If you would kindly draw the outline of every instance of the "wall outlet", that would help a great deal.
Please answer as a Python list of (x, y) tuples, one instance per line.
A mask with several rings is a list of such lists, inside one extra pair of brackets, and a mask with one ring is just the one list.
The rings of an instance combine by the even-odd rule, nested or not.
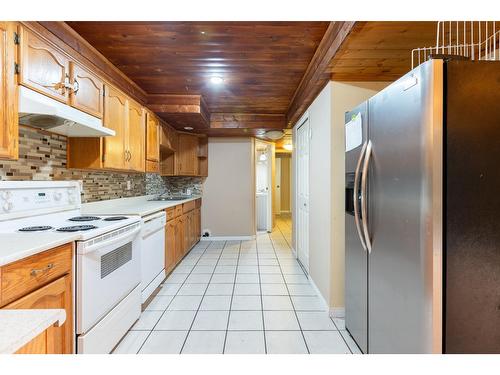
[(192, 190), (190, 188), (186, 188), (186, 195), (191, 195), (192, 194)]
[(132, 181), (128, 180), (126, 182), (126, 190), (131, 190), (131, 182)]

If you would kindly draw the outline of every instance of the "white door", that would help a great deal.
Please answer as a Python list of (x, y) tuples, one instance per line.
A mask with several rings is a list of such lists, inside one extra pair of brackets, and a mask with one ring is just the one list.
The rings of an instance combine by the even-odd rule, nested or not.
[(282, 158), (276, 158), (275, 161), (275, 174), (276, 192), (275, 196), (276, 202), (275, 201), (276, 212), (279, 213), (281, 212), (281, 162)]
[(297, 255), (299, 260), (307, 271), (309, 270), (309, 154), (310, 132), (309, 119), (307, 118), (302, 123), (297, 130), (297, 217)]

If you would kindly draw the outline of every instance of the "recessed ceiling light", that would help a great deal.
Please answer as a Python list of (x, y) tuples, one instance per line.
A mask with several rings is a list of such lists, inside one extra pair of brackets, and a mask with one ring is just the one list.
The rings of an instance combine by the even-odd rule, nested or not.
[(205, 35), (207, 33), (204, 31), (199, 32), (203, 35)]
[(189, 126), (185, 126), (184, 129), (187, 130), (193, 130), (194, 128)]
[(222, 84), (224, 81), (222, 77), (218, 76), (213, 76), (210, 78), (210, 82), (213, 84)]

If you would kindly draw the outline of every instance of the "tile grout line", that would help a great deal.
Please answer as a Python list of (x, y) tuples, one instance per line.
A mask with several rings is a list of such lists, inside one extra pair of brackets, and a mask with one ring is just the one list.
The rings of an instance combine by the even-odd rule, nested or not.
[[(168, 308), (178, 294), (180, 290), (185, 283), (188, 278), (192, 273), (202, 256), (206, 251), (206, 250), (211, 243), (212, 242), (210, 242), (193, 266), (192, 270), (189, 272), (184, 280), (181, 284), (179, 288), (176, 292), (172, 299), (167, 305), (167, 306), (163, 311), (158, 320), (153, 326), (146, 338), (141, 345), (136, 354), (139, 354), (140, 351), (151, 335), (157, 325), (168, 309)], [(172, 272), (165, 280), (161, 285), (163, 286), (165, 282), (172, 274)], [(179, 264), (180, 265), (184, 259), (184, 257)]]
[[(289, 295), (288, 296), (292, 306), (301, 334), (302, 337), (307, 350), (308, 354), (311, 354), (303, 331), (302, 328), (293, 300), (290, 295), (290, 293), (287, 282), (282, 271), (281, 264), (278, 260), (280, 272), (285, 284), (285, 286)], [(271, 238), (272, 247), (276, 257), (278, 259), (278, 258), (274, 244), (274, 240)], [(280, 230), (281, 235), (283, 236), (283, 235)]]
[[(263, 304), (262, 287), (261, 279), (260, 266), (259, 253), (258, 236), (256, 236), (256, 245), (257, 263), (257, 267), (259, 282), (260, 295), (261, 307), (261, 312), (262, 322), (264, 341), (264, 346), (265, 354), (268, 354), (267, 347), (266, 331), (264, 315), (264, 308)], [(266, 235), (269, 236), (268, 232)]]
[[(222, 255), (224, 249), (226, 245), (227, 241), (224, 241), (224, 244), (222, 248), (214, 268), (213, 272), (212, 272), (206, 287), (204, 294), (203, 294), (193, 319), (189, 328), (186, 336), (179, 352), (181, 355), (184, 348), (188, 338), (191, 332), (195, 321), (206, 294), (206, 292), (215, 272), (216, 269), (219, 261)], [(207, 246), (207, 247), (202, 255), (203, 256), (211, 244), (215, 242), (216, 241), (211, 241), (209, 246)]]
[(235, 275), (233, 281), (233, 285), (230, 303), (229, 308), (228, 320), (227, 321), (223, 347), (223, 354), (225, 354), (227, 338), (229, 328), (229, 324), (231, 316), (232, 310), (232, 305), (234, 294), (236, 282), (237, 274), (238, 274), (239, 260), (241, 251), (241, 247), (242, 241), (239, 241), (239, 245), (238, 254), (236, 265), (236, 270)]

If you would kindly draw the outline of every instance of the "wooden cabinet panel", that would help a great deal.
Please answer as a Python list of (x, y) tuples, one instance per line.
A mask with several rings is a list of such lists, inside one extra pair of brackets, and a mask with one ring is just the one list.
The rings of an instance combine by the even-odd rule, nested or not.
[(111, 137), (103, 137), (104, 150), (103, 151), (103, 164), (104, 168), (115, 169), (126, 169), (125, 164), (127, 156), (125, 152), (126, 122), (126, 118), (127, 112), (126, 108), (127, 100), (124, 94), (113, 87), (106, 85), (105, 92), (104, 126), (108, 127), (116, 132), (116, 135)]
[(146, 158), (147, 160), (159, 162), (159, 151), (160, 147), (159, 142), (159, 126), (160, 128), (159, 122), (155, 115), (148, 111), (147, 116), (146, 139)]
[(182, 205), (183, 209), (183, 213), (187, 213), (191, 211), (195, 208), (196, 202), (195, 204), (195, 200), (193, 200), (188, 202), (187, 202)]
[(14, 159), (18, 158), (18, 109), (17, 87), (14, 68), (16, 49), (14, 43), (14, 34), (16, 30), (16, 24), (13, 22), (0, 22), (0, 158)]
[(184, 240), (183, 253), (184, 255), (190, 250), (191, 244), (192, 220), (192, 216), (191, 213), (187, 213), (189, 214), (184, 214), (183, 217), (185, 217), (184, 228)]
[(5, 309), (49, 309), (60, 308), (66, 310), (66, 319), (65, 323), (58, 327), (50, 327), (40, 336), (34, 339), (35, 341), (20, 349), (20, 353), (38, 353), (41, 351), (48, 354), (57, 354), (72, 353), (73, 342), (72, 297), (71, 275), (68, 274), (6, 306)]
[(67, 102), (69, 91), (66, 87), (70, 83), (69, 70), (69, 59), (51, 44), (24, 27), (20, 27), (20, 56), (19, 60), (20, 66), (19, 83), (60, 101)]
[(176, 239), (175, 250), (175, 262), (178, 263), (182, 258), (184, 254), (185, 250), (185, 242), (184, 238), (185, 234), (185, 222), (186, 220), (184, 215), (181, 216), (175, 220), (176, 225), (175, 241)]
[(127, 149), (127, 153), (128, 169), (136, 171), (145, 171), (145, 157), (144, 153), (145, 143), (145, 119), (143, 107), (133, 101), (129, 100), (128, 103), (128, 120), (127, 133), (126, 137), (128, 146)]
[(165, 236), (166, 234), (165, 243), (165, 269), (168, 274), (175, 266), (176, 264), (176, 219), (171, 220), (167, 221), (165, 229)]
[(104, 94), (104, 84), (102, 80), (82, 67), (70, 61), (70, 79), (73, 89), (70, 93), (70, 105), (76, 108), (99, 118), (103, 118)]
[(177, 164), (177, 175), (197, 175), (198, 165), (198, 137), (194, 135), (180, 133), (178, 137)]
[(72, 244), (67, 244), (32, 256), (4, 266), (1, 269), (1, 301), (0, 305), (7, 303), (29, 292), (66, 273), (70, 272), (72, 263)]

